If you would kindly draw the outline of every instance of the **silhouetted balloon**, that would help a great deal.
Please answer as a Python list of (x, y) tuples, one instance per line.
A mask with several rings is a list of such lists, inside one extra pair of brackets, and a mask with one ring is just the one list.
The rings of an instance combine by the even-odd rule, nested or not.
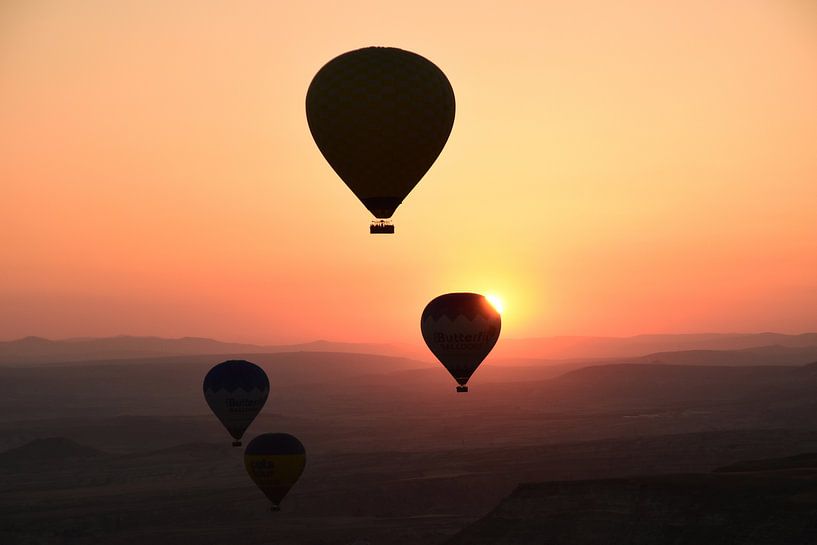
[(317, 146), (334, 170), (374, 216), (381, 219), (390, 218), (404, 199), (430, 168), (444, 147), (452, 128), (455, 114), (455, 100), (452, 88), (444, 73), (430, 61), (414, 53), (390, 47), (369, 47), (341, 54), (321, 68), (310, 84), (306, 98), (307, 121)]
[(428, 347), (460, 385), (457, 392), (468, 392), (466, 383), (497, 342), (501, 327), (501, 318), (499, 313), (483, 295), (472, 293), (450, 293), (435, 298), (424, 309), (421, 319), (421, 332)]
[(293, 436), (285, 433), (267, 433), (256, 437), (246, 446), (244, 458), (246, 470), (251, 478), (272, 503), (272, 510), (279, 511), (279, 504), (302, 474), (306, 461), (305, 449), (299, 440)]
[(269, 381), (265, 372), (258, 366), (245, 360), (229, 360), (214, 366), (205, 377), (203, 385), (204, 395), (208, 405), (235, 440), (232, 446), (241, 446), (241, 437), (265, 404), (269, 393)]

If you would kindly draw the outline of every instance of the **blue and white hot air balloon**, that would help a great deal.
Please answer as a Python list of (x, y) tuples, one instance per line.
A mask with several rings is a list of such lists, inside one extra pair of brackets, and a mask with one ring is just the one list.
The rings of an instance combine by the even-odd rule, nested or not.
[(265, 404), (269, 393), (269, 379), (262, 368), (250, 362), (242, 360), (229, 360), (214, 366), (205, 377), (203, 384), (204, 396), (210, 408), (235, 440), (233, 446), (241, 446), (241, 437)]

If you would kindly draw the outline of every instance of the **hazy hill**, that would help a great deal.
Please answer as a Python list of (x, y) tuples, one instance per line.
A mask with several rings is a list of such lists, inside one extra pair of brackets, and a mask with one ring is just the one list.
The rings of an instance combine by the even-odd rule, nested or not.
[(662, 352), (672, 352), (692, 350), (736, 350), (777, 345), (785, 347), (808, 347), (817, 346), (817, 333), (808, 333), (797, 335), (790, 335), (774, 333), (758, 333), (754, 334), (684, 334), (662, 335), (641, 335), (630, 337), (598, 337), (568, 336), (525, 339), (501, 338), (494, 351), (496, 357), (505, 358), (521, 357), (526, 358), (561, 359), (588, 358), (627, 358)]
[(731, 350), (686, 350), (670, 352), (657, 352), (635, 357), (620, 357), (565, 359), (509, 358), (490, 356), (477, 372), (478, 381), (529, 381), (555, 377), (577, 369), (596, 366), (628, 364), (641, 364), (687, 366), (722, 366), (737, 367), (760, 366), (802, 366), (817, 361), (817, 346), (792, 347), (779, 345), (773, 345)]
[(753, 545), (812, 545), (817, 539), (817, 470), (786, 471), (733, 474), (676, 475), (623, 479), (541, 483), (521, 485), (489, 514), (448, 541), (448, 545), (540, 545), (605, 545), (613, 543), (635, 545), (691, 545), (714, 544)]
[(6, 390), (0, 398), (0, 420), (41, 418), (55, 416), (80, 416), (130, 414), (177, 414), (184, 412), (195, 414), (209, 413), (202, 394), (202, 380), (211, 367), (225, 359), (241, 356), (262, 366), (270, 377), (271, 387), (269, 410), (274, 411), (286, 407), (299, 407), (304, 411), (312, 411), (327, 393), (348, 391), (346, 384), (358, 384), (360, 377), (384, 375), (397, 371), (432, 367), (431, 362), (420, 362), (408, 359), (367, 354), (314, 352), (295, 353), (202, 355), (120, 360), (103, 360), (73, 364), (0, 367), (0, 384), (13, 384), (14, 388)]
[(549, 398), (555, 402), (587, 403), (592, 406), (628, 403), (640, 405), (662, 406), (680, 404), (716, 404), (721, 402), (738, 400), (756, 395), (760, 395), (777, 385), (801, 384), (812, 375), (802, 367), (762, 366), (736, 367), (725, 366), (628, 364), (612, 364), (614, 365), (591, 366), (571, 371), (541, 385), (540, 392), (549, 392)]
[(690, 350), (653, 353), (629, 361), (633, 363), (642, 363), (684, 365), (734, 366), (781, 365), (803, 365), (817, 361), (817, 346), (793, 346), (771, 345), (733, 350)]
[(731, 412), (742, 419), (761, 418), (778, 425), (789, 419), (791, 425), (799, 426), (814, 420), (817, 403), (813, 393), (817, 388), (817, 368), (809, 366), (716, 366), (629, 364), (589, 365), (550, 379), (512, 382), (480, 382), (478, 374), (474, 377), (472, 390), (489, 402), (500, 403), (502, 399), (520, 409), (547, 414), (558, 412), (577, 414), (605, 413), (626, 415), (630, 418), (663, 419), (665, 426), (686, 425), (696, 414), (702, 417)]
[[(383, 447), (419, 450), (468, 446), (525, 445), (737, 429), (817, 428), (817, 369), (810, 367), (760, 366), (746, 367), (682, 366), (639, 364), (592, 366), (549, 378), (521, 368), (489, 367), (478, 372), (468, 395), (454, 393), (454, 382), (439, 365), (386, 356), (302, 352), (248, 356), (266, 370), (271, 380), (270, 399), (249, 433), (289, 429), (306, 437), (311, 444), (361, 450)], [(0, 446), (9, 448), (38, 437), (62, 435), (109, 452), (126, 452), (134, 442), (142, 448), (161, 448), (184, 442), (225, 440), (225, 433), (204, 402), (201, 386), (204, 374), (220, 358), (192, 356), (69, 365), (0, 368), (0, 383), (16, 385), (0, 397)]]
[[(570, 365), (554, 365), (521, 367), (485, 364), (472, 378), (472, 391), (466, 396), (453, 396), (454, 382), (441, 366), (434, 362), (367, 354), (310, 352), (239, 355), (263, 366), (271, 380), (270, 401), (265, 411), (293, 415), (361, 414), (369, 416), (398, 412), (413, 415), (443, 414), (454, 415), (470, 410), (484, 410), (510, 417), (522, 409), (536, 413), (632, 411), (633, 416), (671, 409), (709, 409), (725, 404), (746, 405), (745, 414), (774, 414), (768, 406), (793, 408), (793, 422), (800, 422), (815, 402), (813, 393), (817, 388), (817, 369), (810, 367), (768, 366), (719, 366), (628, 364), (593, 365), (576, 369)], [(209, 414), (201, 393), (202, 378), (213, 365), (234, 355), (218, 355), (109, 360), (73, 364), (0, 367), (0, 383), (15, 385), (0, 398), (0, 421), (51, 417), (180, 414)]]
[(363, 343), (346, 343), (321, 340), (300, 344), (271, 346), (237, 343), (229, 343), (205, 338), (187, 337), (175, 339), (152, 337), (119, 336), (107, 338), (84, 338), (61, 340), (51, 340), (39, 337), (28, 337), (17, 340), (0, 342), (0, 365), (36, 364), (177, 356), (182, 355), (232, 355), (289, 352), (335, 352), (403, 355), (405, 351), (395, 345)]

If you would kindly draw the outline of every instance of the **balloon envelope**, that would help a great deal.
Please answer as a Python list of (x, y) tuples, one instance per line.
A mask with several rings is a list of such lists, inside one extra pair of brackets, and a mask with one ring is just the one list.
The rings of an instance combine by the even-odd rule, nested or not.
[(266, 373), (258, 366), (245, 360), (229, 360), (214, 366), (206, 375), (203, 385), (204, 395), (209, 406), (234, 439), (239, 440), (265, 404), (269, 393), (269, 383)]
[(490, 352), (498, 340), (501, 327), (501, 318), (499, 313), (483, 295), (472, 293), (450, 293), (435, 298), (424, 309), (421, 319), (421, 331), (424, 339), (429, 348), (462, 387), (458, 391), (467, 391), (465, 385), (480, 364)]
[(277, 510), (279, 504), (302, 474), (306, 461), (305, 449), (299, 440), (293, 436), (285, 433), (267, 433), (256, 437), (247, 445), (244, 456), (245, 466), (250, 477), (273, 504), (273, 509)]
[(398, 206), (425, 174), (443, 149), (453, 126), (455, 107), (454, 91), (444, 73), (434, 64), (420, 55), (399, 49), (386, 47), (369, 47), (341, 54), (321, 68), (310, 84), (306, 98), (307, 121), (318, 148), (335, 171), (374, 216), (382, 219), (391, 217)]

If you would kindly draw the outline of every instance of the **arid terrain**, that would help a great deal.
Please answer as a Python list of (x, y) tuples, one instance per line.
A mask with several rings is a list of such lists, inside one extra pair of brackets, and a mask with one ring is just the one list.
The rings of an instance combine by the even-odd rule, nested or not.
[[(746, 495), (758, 479), (766, 483), (751, 494), (769, 494), (769, 509), (788, 505), (780, 497), (809, 487), (814, 477), (804, 469), (783, 468), (801, 484), (780, 483), (764, 465), (729, 474), (711, 471), (731, 464), (817, 452), (817, 367), (817, 345), (808, 345), (809, 336), (777, 337), (741, 338), (732, 350), (726, 338), (643, 340), (573, 342), (567, 352), (535, 350), (490, 358), (474, 377), (468, 395), (456, 394), (450, 377), (435, 363), (409, 347), (376, 347), (326, 344), (253, 353), (258, 347), (233, 344), (214, 354), (182, 353), (190, 348), (167, 341), (150, 356), (138, 351), (139, 339), (92, 341), (105, 348), (94, 357), (90, 346), (75, 345), (61, 358), (58, 347), (37, 339), (37, 352), (25, 353), (25, 346), (0, 344), (0, 542), (5, 544), (114, 543), (259, 543), (526, 543), (519, 536), (539, 535), (562, 508), (552, 502), (553, 489), (583, 505), (589, 497), (613, 510), (636, 490), (653, 505), (676, 505), (681, 498), (710, 486), (736, 496)], [(244, 438), (268, 431), (284, 431), (299, 437), (307, 449), (307, 469), (277, 514), (243, 471), (242, 449), (230, 447), (230, 438), (202, 401), (201, 380), (211, 365), (236, 356), (261, 364), (270, 378), (271, 392), (267, 404)], [(702, 543), (699, 531), (717, 532), (717, 523), (674, 536), (647, 526), (652, 512), (629, 508), (642, 521), (630, 543)], [(562, 521), (548, 539), (555, 543), (606, 543), (576, 511), (574, 525)], [(699, 517), (698, 508), (722, 521), (726, 537), (711, 543), (735, 543), (735, 520), (713, 500), (682, 512)], [(801, 543), (796, 536), (813, 536), (814, 525), (795, 528), (790, 532), (751, 543)], [(609, 359), (588, 351), (601, 344), (611, 350)], [(803, 495), (803, 516), (813, 512), (813, 503)], [(507, 511), (518, 510), (518, 521), (507, 522)], [(641, 345), (660, 350), (639, 353)]]

